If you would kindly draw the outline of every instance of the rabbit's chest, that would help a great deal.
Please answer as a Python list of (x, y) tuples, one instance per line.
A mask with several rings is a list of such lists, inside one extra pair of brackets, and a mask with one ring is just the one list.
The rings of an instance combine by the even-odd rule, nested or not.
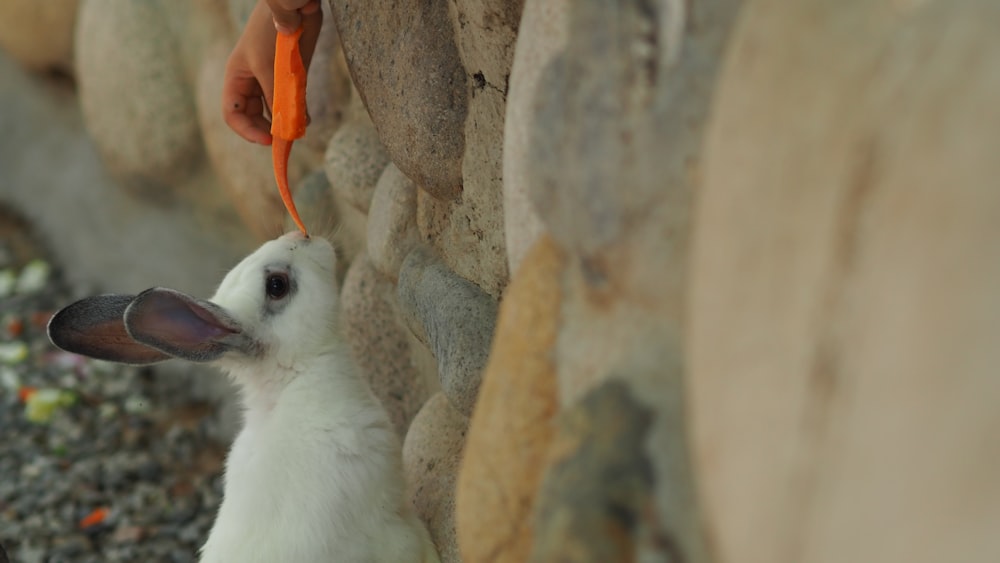
[[(312, 561), (352, 553), (351, 561), (370, 561), (370, 542), (363, 539), (378, 532), (361, 528), (380, 519), (372, 511), (378, 511), (379, 499), (371, 498), (373, 469), (356, 457), (344, 454), (330, 438), (306, 430), (294, 438), (282, 440), (248, 427), (236, 438), (226, 463), (225, 490), (223, 502), (206, 548), (215, 545), (226, 545), (225, 551), (231, 559), (235, 549), (253, 555), (251, 560)], [(278, 558), (256, 559), (263, 553), (272, 554)]]

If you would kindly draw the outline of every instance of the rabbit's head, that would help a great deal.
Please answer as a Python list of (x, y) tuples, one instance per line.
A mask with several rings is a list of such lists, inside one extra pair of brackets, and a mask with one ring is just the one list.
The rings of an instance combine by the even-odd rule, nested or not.
[(307, 238), (297, 232), (292, 232), (263, 245), (229, 272), (211, 300), (200, 300), (171, 289), (153, 288), (134, 296), (104, 295), (86, 298), (68, 306), (54, 315), (48, 326), (49, 337), (55, 345), (68, 351), (100, 359), (133, 364), (153, 363), (173, 357), (198, 362), (213, 362), (237, 376), (247, 364), (270, 370), (297, 365), (300, 360), (317, 354), (333, 344), (337, 313), (337, 297), (334, 272), (335, 256), (332, 246), (323, 238)]

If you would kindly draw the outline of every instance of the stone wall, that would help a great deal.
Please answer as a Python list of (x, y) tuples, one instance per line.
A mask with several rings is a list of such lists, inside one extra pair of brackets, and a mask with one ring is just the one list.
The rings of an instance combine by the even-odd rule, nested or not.
[[(998, 381), (1000, 194), (997, 148), (1000, 144), (1000, 9), (993, 0), (849, 2), (754, 0), (330, 1), (307, 92), (313, 123), (293, 154), (296, 200), (307, 224), (340, 247), (344, 336), (401, 434), (415, 503), (446, 561), (981, 561), (1000, 557)], [(66, 1), (63, 10), (33, 10), (22, 0), (2, 4), (0, 22), (18, 17), (46, 34), (0, 24), (0, 45), (26, 68), (60, 68), (75, 74), (83, 123), (110, 178), (103, 185), (140, 218), (176, 211), (177, 224), (220, 243), (197, 250), (218, 261), (290, 227), (273, 187), (269, 150), (242, 142), (223, 125), (218, 102), (224, 61), (253, 3), (249, 0)], [(176, 250), (166, 262), (205, 280), (209, 275)], [(93, 284), (115, 285), (114, 273), (87, 270)], [(163, 262), (137, 258), (140, 273)]]

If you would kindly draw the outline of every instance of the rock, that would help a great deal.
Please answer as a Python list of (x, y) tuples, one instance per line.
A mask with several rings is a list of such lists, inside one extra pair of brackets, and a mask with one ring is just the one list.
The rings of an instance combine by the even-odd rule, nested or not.
[(459, 58), (447, 5), (406, 0), (383, 0), (361, 3), (336, 0), (331, 2), (333, 15), (352, 77), (392, 161), (422, 189), (441, 199), (455, 199), (462, 190), (462, 160), (465, 148), (463, 131), (467, 108), (466, 73)]
[(112, 543), (137, 543), (144, 539), (146, 535), (146, 530), (140, 526), (120, 524), (120, 525), (116, 527), (110, 538)]
[(533, 544), (532, 510), (553, 433), (552, 420), (559, 408), (554, 358), (561, 298), (560, 276), (567, 259), (550, 237), (542, 237), (529, 252), (522, 268), (509, 287), (500, 308), (494, 344), (471, 420), (456, 493), (456, 524), (463, 561), (526, 562)]
[[(534, 86), (537, 96), (528, 165), (532, 202), (556, 240), (583, 255), (591, 255), (626, 236), (626, 232), (669, 198), (672, 206), (687, 210), (701, 147), (701, 133), (723, 47), (740, 1), (718, 0), (688, 8), (682, 1), (663, 2), (650, 7), (640, 2), (612, 3), (595, 1), (574, 4), (568, 15), (568, 38), (565, 51), (553, 58)], [(686, 221), (671, 227), (672, 239), (686, 236)]]
[(35, 69), (57, 69), (71, 73), (74, 29), (77, 13), (78, 0), (58, 0), (40, 4), (31, 0), (7, 0), (0, 4), (0, 48), (24, 66)]
[(561, 414), (545, 477), (540, 489), (534, 516), (537, 539), (529, 561), (534, 562), (558, 561), (588, 562), (638, 561), (636, 544), (646, 542), (667, 545), (656, 560), (676, 562), (686, 561), (671, 537), (656, 537), (655, 510), (652, 506), (656, 478), (652, 463), (645, 455), (645, 443), (653, 413), (637, 403), (625, 382), (613, 380), (605, 383), (588, 394), (576, 405)]
[(528, 166), (530, 159), (530, 142), (535, 124), (534, 107), (540, 77), (547, 64), (566, 46), (569, 4), (566, 0), (544, 2), (526, 2), (510, 76), (510, 84), (507, 99), (503, 145), (503, 207), (505, 244), (510, 275), (515, 274), (524, 256), (545, 229), (529, 197), (530, 176)]
[(363, 213), (368, 213), (370, 203), (378, 180), (390, 160), (372, 123), (363, 114), (345, 121), (329, 141), (325, 157), (325, 168), (326, 174), (335, 192), (348, 203)]
[[(638, 2), (611, 3), (587, 0), (568, 6), (566, 48), (552, 57), (534, 85), (534, 117), (526, 171), (531, 198), (547, 231), (569, 254), (569, 265), (562, 280), (564, 295), (556, 355), (560, 405), (571, 409), (590, 393), (607, 385), (612, 378), (628, 388), (629, 397), (652, 415), (641, 455), (650, 462), (656, 481), (671, 486), (650, 488), (651, 504), (641, 507), (648, 530), (623, 536), (621, 549), (640, 560), (708, 561), (709, 557), (687, 445), (686, 416), (682, 399), (686, 377), (682, 352), (685, 319), (682, 313), (686, 286), (692, 196), (700, 184), (699, 161), (705, 127), (726, 41), (738, 13), (739, 1), (721, 0), (692, 4), (675, 1), (650, 4)], [(599, 517), (578, 521), (579, 526), (594, 525), (593, 536), (600, 537), (608, 531)]]
[(398, 318), (393, 306), (394, 288), (391, 282), (378, 274), (364, 254), (354, 260), (346, 276), (341, 294), (341, 303), (343, 331), (356, 361), (374, 393), (381, 401), (400, 436), (405, 436), (410, 423), (435, 387), (434, 373), (423, 375), (411, 355), (410, 345), (406, 335), (408, 331)]
[(468, 424), (468, 419), (455, 410), (448, 399), (440, 392), (429, 399), (413, 421), (403, 446), (403, 464), (408, 485), (412, 488), (414, 509), (421, 520), (425, 522), (443, 563), (461, 563), (455, 532), (454, 512), (455, 504), (455, 483)]
[(438, 260), (430, 249), (418, 247), (406, 257), (401, 268), (397, 290), (401, 316), (417, 337), (431, 349), (438, 363), (438, 372), (442, 389), (459, 412), (467, 416), (472, 412), (488, 355), (495, 324), (497, 305), (494, 299), (472, 283), (456, 275)]
[[(230, 48), (225, 43), (219, 42), (204, 53), (196, 85), (197, 106), (199, 123), (210, 162), (218, 180), (243, 223), (261, 241), (275, 236), (282, 228), (285, 212), (276, 186), (270, 148), (245, 141), (229, 128), (224, 122), (220, 104), (224, 71)], [(304, 172), (295, 148), (289, 167), (289, 182), (293, 187)]]
[(397, 280), (403, 259), (419, 241), (420, 237), (416, 224), (417, 191), (415, 185), (394, 165), (390, 163), (385, 169), (376, 186), (368, 217), (367, 230), (367, 250), (372, 263), (379, 272), (393, 280)]
[(203, 151), (193, 97), (188, 87), (176, 38), (166, 24), (162, 2), (125, 3), (113, 10), (98, 2), (83, 2), (79, 10), (75, 50), (80, 102), (87, 127), (101, 153), (107, 168), (129, 189), (148, 198), (167, 202), (173, 185), (185, 179), (199, 164)]
[(492, 0), (479, 2), (459, 2), (454, 5), (454, 11), (449, 15), (459, 24), (456, 28), (456, 38), (459, 54), (464, 67), (469, 70), (472, 79), (471, 84), (474, 90), (473, 98), (476, 90), (491, 89), (506, 93), (518, 30), (525, 1)]
[(418, 193), (417, 220), (421, 237), (425, 242), (432, 243), (444, 262), (459, 275), (471, 281), (495, 298), (499, 298), (509, 279), (503, 237), (499, 235), (503, 231), (502, 203), (499, 198), (489, 198), (489, 202), (481, 201), (483, 208), (465, 200), (461, 203), (441, 202), (419, 189)]
[(995, 487), (1000, 448), (996, 441), (1000, 320), (1000, 261), (995, 259), (1000, 237), (1000, 163), (993, 148), (1000, 144), (1000, 68), (1000, 5), (992, 1), (966, 0), (942, 3), (905, 2), (893, 4), (762, 1), (747, 4), (731, 42), (705, 144), (704, 185), (698, 198), (690, 281), (687, 394), (702, 502), (718, 561), (880, 561), (885, 563), (994, 560), (1000, 555), (1000, 539), (986, 522), (1000, 522), (1000, 491)]
[(492, 295), (498, 296), (509, 281), (504, 235), (502, 152), (507, 88), (522, 2), (495, 1), (491, 2), (456, 2), (451, 12), (459, 51), (468, 84), (467, 113), (464, 122), (464, 153), (462, 157), (462, 197), (453, 201), (443, 198), (422, 196), (418, 223), (424, 239), (433, 242), (443, 261), (459, 275), (474, 282)]

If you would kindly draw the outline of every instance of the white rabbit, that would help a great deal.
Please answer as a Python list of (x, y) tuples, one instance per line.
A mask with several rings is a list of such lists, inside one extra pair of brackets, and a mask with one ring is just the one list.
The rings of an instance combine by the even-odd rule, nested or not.
[(227, 457), (224, 498), (212, 530), (201, 551), (201, 562), (437, 562), (439, 557), (422, 522), (412, 513), (402, 477), (401, 446), (384, 409), (362, 379), (339, 335), (333, 247), (325, 240), (292, 232), (265, 244), (229, 272), (210, 301), (199, 300), (169, 289), (152, 288), (136, 296), (104, 295), (83, 299), (59, 311), (48, 324), (49, 337), (56, 346), (75, 353), (117, 362), (146, 364), (174, 357), (197, 362), (211, 362), (227, 373), (241, 389), (245, 422)]

